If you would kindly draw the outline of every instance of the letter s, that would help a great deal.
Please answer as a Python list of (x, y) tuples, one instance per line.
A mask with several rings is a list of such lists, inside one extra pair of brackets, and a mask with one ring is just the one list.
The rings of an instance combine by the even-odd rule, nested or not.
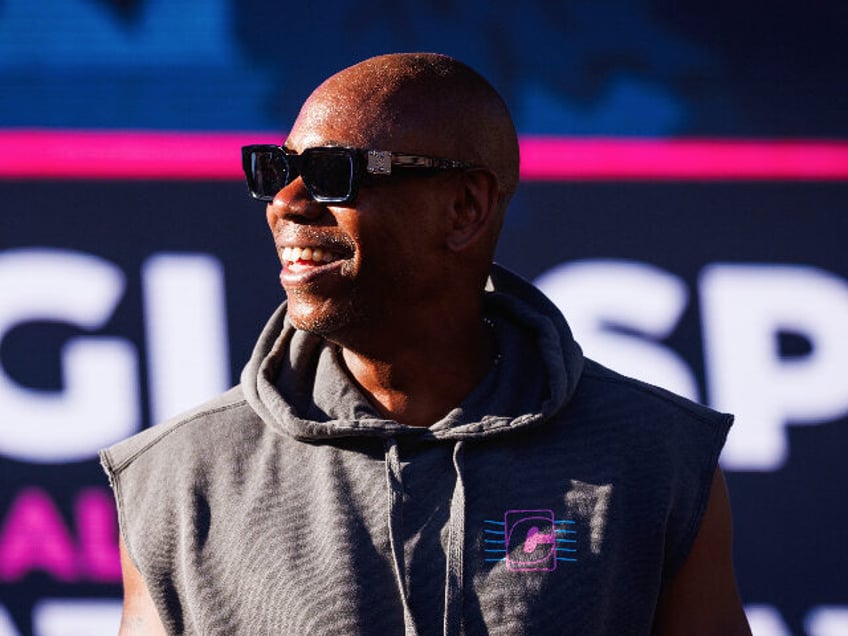
[(620, 372), (665, 388), (694, 400), (698, 399), (698, 388), (693, 375), (685, 361), (661, 341), (673, 331), (688, 302), (688, 290), (685, 283), (675, 275), (646, 263), (617, 260), (596, 259), (561, 264), (549, 270), (536, 279), (535, 283), (564, 313), (578, 341), (587, 355)]
[[(19, 386), (0, 364), (0, 453), (21, 461), (38, 462), (60, 462), (84, 460), (93, 456), (99, 448), (134, 433), (140, 426), (137, 355), (132, 345), (122, 339), (100, 336), (78, 336), (68, 340), (61, 350), (63, 390), (51, 392)], [(36, 320), (69, 323), (88, 330), (100, 329), (112, 314), (124, 291), (125, 284), (123, 272), (113, 264), (88, 254), (59, 249), (17, 249), (0, 252), (0, 340), (13, 326)]]

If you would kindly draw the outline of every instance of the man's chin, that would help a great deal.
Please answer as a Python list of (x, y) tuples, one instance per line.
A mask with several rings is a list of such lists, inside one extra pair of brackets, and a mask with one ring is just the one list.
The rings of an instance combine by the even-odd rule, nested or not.
[(353, 322), (353, 314), (348, 311), (325, 311), (321, 312), (315, 311), (300, 311), (290, 304), (287, 319), (296, 329), (324, 337), (330, 337), (342, 331)]
[(288, 317), (289, 321), (296, 329), (312, 333), (316, 335), (325, 336), (336, 330), (337, 326), (334, 321), (321, 317), (309, 317), (307, 318), (290, 314)]

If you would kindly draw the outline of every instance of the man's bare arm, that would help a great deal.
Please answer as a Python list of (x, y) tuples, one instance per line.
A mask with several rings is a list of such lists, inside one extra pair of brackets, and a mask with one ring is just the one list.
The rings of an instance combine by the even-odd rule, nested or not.
[(119, 542), (124, 592), (123, 610), (119, 636), (167, 636), (167, 633), (160, 619), (148, 589), (140, 573), (131, 559), (122, 538)]
[(726, 485), (720, 469), (716, 469), (706, 510), (698, 533), (688, 557), (669, 585), (662, 592), (658, 604), (654, 628), (655, 636), (683, 635), (692, 636), (750, 636), (750, 630), (742, 606), (735, 578), (732, 557), (732, 520)]

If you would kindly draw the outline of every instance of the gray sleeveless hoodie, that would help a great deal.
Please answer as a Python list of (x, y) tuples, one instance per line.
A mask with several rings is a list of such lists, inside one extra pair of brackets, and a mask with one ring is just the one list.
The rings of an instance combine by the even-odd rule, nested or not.
[(485, 310), (495, 325), (501, 358), (481, 384), (459, 406), (428, 428), (411, 428), (380, 418), (347, 377), (331, 344), (289, 326), (283, 305), (269, 321), (236, 388), (192, 412), (149, 429), (105, 451), (100, 455), (116, 495), (122, 535), (166, 626), (173, 634), (494, 634), (649, 634), (657, 596), (685, 559), (700, 524), (717, 458), (732, 419), (653, 387), (622, 377), (583, 357), (559, 311), (531, 285), (496, 267)]

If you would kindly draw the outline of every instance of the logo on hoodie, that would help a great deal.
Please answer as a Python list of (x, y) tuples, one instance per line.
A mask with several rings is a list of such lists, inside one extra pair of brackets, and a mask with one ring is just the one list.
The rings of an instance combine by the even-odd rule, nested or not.
[(484, 520), (484, 544), (485, 562), (505, 562), (507, 570), (519, 572), (555, 570), (558, 562), (576, 562), (576, 526), (573, 520), (556, 520), (553, 510), (543, 509), (533, 510), (507, 510), (503, 520)]

